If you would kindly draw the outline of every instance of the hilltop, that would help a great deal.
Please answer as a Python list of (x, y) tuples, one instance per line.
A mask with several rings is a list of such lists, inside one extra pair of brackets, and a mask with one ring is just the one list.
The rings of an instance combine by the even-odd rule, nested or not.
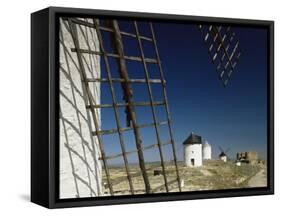
[[(204, 162), (202, 167), (186, 167), (183, 162), (178, 162), (180, 176), (182, 184), (182, 191), (189, 191), (212, 190), (238, 188), (259, 187), (266, 186), (266, 165), (262, 164), (243, 164), (240, 166), (236, 166), (232, 161), (226, 162), (226, 163), (220, 160), (208, 160)], [(115, 166), (110, 168), (111, 177), (114, 191), (120, 195), (130, 194), (126, 173), (124, 168), (120, 166)], [(154, 163), (150, 163), (146, 166), (153, 193), (161, 193), (165, 192), (163, 176), (161, 175), (154, 175), (155, 170), (161, 170), (160, 163)], [(142, 194), (145, 192), (143, 183), (139, 168), (135, 163), (129, 167), (132, 175), (134, 189), (136, 194)], [(167, 179), (169, 183), (170, 192), (177, 192), (177, 181), (175, 181), (175, 170), (172, 163), (166, 163), (165, 166), (166, 167)], [(103, 180), (105, 187), (104, 195), (108, 195), (108, 190), (106, 184), (106, 179), (103, 175)]]

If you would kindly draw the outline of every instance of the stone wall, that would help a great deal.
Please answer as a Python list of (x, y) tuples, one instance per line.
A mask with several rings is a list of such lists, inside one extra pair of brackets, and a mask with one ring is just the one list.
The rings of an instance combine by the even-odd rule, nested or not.
[(245, 162), (253, 164), (258, 162), (258, 153), (253, 151), (248, 151), (250, 152), (241, 152), (237, 153), (236, 158), (239, 161)]

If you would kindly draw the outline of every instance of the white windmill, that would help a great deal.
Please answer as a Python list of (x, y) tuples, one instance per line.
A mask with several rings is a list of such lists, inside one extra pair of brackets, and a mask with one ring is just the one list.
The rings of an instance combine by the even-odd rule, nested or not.
[(220, 146), (219, 148), (221, 152), (219, 155), (219, 157), (222, 161), (227, 162), (228, 157), (227, 156), (227, 152), (229, 152), (230, 148), (228, 148), (225, 152)]
[(203, 160), (209, 160), (212, 158), (211, 154), (212, 156), (212, 152), (211, 145), (207, 142), (209, 141), (205, 140), (202, 146), (202, 154)]
[(193, 167), (198, 166), (202, 166), (202, 140), (201, 136), (196, 135), (192, 132), (188, 138), (183, 142), (184, 148), (184, 161), (187, 166)]

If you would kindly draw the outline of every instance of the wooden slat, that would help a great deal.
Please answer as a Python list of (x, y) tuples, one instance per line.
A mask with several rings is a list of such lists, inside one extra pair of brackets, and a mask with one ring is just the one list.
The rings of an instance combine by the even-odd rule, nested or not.
[[(127, 157), (124, 153), (126, 152), (125, 144), (124, 141), (124, 137), (120, 130), (121, 126), (118, 110), (116, 106), (117, 102), (115, 93), (113, 85), (111, 72), (108, 57), (105, 55), (103, 55), (104, 60), (105, 64), (105, 70), (106, 68), (108, 82), (110, 86), (110, 90), (112, 98), (113, 104), (114, 115), (115, 117), (117, 129), (119, 137), (119, 139), (121, 150), (123, 154), (123, 159), (125, 167), (126, 173), (126, 177), (129, 183), (130, 190), (131, 194), (134, 194), (134, 187), (132, 181), (131, 175), (130, 173), (130, 169)], [(99, 40), (100, 44), (100, 48), (102, 52), (105, 52), (102, 35), (99, 28), (98, 21), (94, 19), (93, 21), (96, 27), (97, 36)]]
[[(127, 126), (132, 126), (133, 128), (136, 148), (139, 150), (137, 152), (139, 165), (142, 175), (145, 187), (146, 193), (150, 193), (151, 188), (149, 180), (147, 174), (146, 170), (146, 166), (144, 156), (142, 150), (142, 140), (139, 128), (138, 127), (136, 115), (135, 108), (132, 104), (133, 100), (132, 101), (133, 92), (130, 84), (131, 83), (125, 82), (121, 84), (123, 90), (124, 100), (130, 105), (126, 107), (127, 121)], [(112, 35), (111, 42), (114, 43), (113, 47), (120, 57), (118, 62), (118, 66), (119, 72), (120, 77), (126, 80), (129, 80), (129, 76), (125, 59), (124, 49), (123, 45), (122, 38), (117, 20), (112, 20), (110, 23), (114, 31)]]
[[(98, 55), (107, 55), (108, 57), (119, 58), (121, 57), (119, 56), (118, 54), (110, 53), (103, 53), (99, 51), (97, 51), (86, 49), (79, 49), (79, 50), (76, 48), (71, 48), (72, 53), (73, 52), (75, 52), (79, 51), (81, 53), (91, 54)], [(128, 60), (142, 62), (142, 58), (141, 57), (133, 56), (129, 56), (123, 55), (125, 56), (121, 56), (126, 60)], [(149, 63), (153, 63), (156, 64), (157, 62), (157, 60), (152, 58), (145, 58), (145, 62)]]
[[(101, 130), (100, 129), (99, 134), (104, 135), (112, 134), (117, 133), (118, 133), (118, 129), (110, 129), (108, 130)], [(143, 128), (150, 127), (154, 126), (154, 123), (149, 123), (147, 124), (137, 125), (138, 128)], [(120, 128), (121, 133), (122, 132), (132, 130), (134, 129), (131, 127), (123, 127), (125, 128)], [(157, 123), (159, 125), (163, 125), (168, 124), (168, 121), (162, 121)], [(91, 135), (96, 136), (97, 132), (95, 131), (91, 133), (93, 134)]]
[(162, 167), (163, 176), (165, 184), (166, 192), (169, 192), (169, 190), (167, 182), (166, 169), (165, 169), (163, 152), (162, 148), (162, 144), (161, 142), (159, 129), (156, 123), (157, 122), (158, 122), (155, 109), (152, 92), (152, 88), (149, 82), (149, 74), (146, 62), (145, 63), (145, 58), (144, 51), (140, 37), (138, 26), (136, 21), (134, 21), (134, 25), (138, 41), (138, 43), (142, 60), (143, 67), (145, 74), (146, 83), (149, 94), (150, 105), (152, 113), (154, 124), (157, 141), (157, 146), (159, 151), (161, 167)]
[[(95, 109), (92, 107), (94, 103), (94, 97), (88, 83), (84, 82), (83, 82), (87, 98), (92, 108), (91, 107), (92, 118), (95, 128), (99, 128), (99, 124)], [(74, 43), (74, 45), (78, 50), (80, 46), (79, 43), (78, 34), (77, 30), (76, 25), (74, 25), (70, 19), (68, 21), (70, 29), (70, 33)], [(80, 71), (80, 75), (83, 80), (87, 77), (82, 58), (82, 54), (79, 52), (77, 52), (77, 57), (79, 65)], [(106, 175), (107, 179), (107, 182), (109, 186), (110, 193), (112, 196), (114, 195), (112, 186), (111, 185), (110, 173), (109, 173), (107, 161), (106, 160), (102, 160)], [(105, 153), (103, 145), (99, 131), (97, 131), (96, 135), (98, 142), (99, 147), (102, 157), (105, 157)]]
[[(126, 152), (123, 154), (124, 153), (120, 153), (108, 156), (105, 157), (106, 160), (113, 159), (124, 156), (124, 154), (128, 155), (133, 154), (138, 152), (138, 150), (133, 150), (131, 151)], [(141, 151), (142, 150), (143, 151), (148, 150), (154, 148), (158, 146), (158, 143), (154, 144), (153, 144), (146, 146), (142, 147)], [(162, 141), (161, 146), (165, 146), (171, 144), (171, 141), (165, 141), (167, 142), (163, 142)], [(104, 158), (100, 157), (99, 160), (101, 160)]]
[[(131, 79), (127, 80), (119, 78), (111, 78), (111, 81), (114, 82), (121, 82), (138, 83), (144, 83), (148, 82), (154, 84), (162, 84), (162, 80), (160, 79), (148, 79), (150, 80), (142, 79)], [(103, 78), (88, 78), (87, 77), (86, 82), (109, 82), (109, 79)], [(166, 83), (166, 82), (167, 81), (163, 82)]]
[[(135, 106), (160, 106), (165, 105), (165, 102), (161, 101), (156, 101), (151, 104), (150, 102), (132, 102), (132, 105)], [(117, 103), (115, 104), (96, 104), (92, 106), (95, 108), (111, 108), (115, 106), (118, 107), (126, 107), (130, 105), (127, 103)], [(89, 109), (91, 108), (90, 105), (87, 105), (86, 108)]]
[(173, 159), (176, 171), (177, 180), (178, 184), (179, 191), (181, 192), (181, 186), (179, 172), (177, 159), (175, 147), (175, 144), (172, 131), (171, 122), (171, 116), (169, 107), (167, 94), (166, 90), (166, 86), (164, 84), (164, 75), (161, 63), (159, 52), (158, 50), (157, 43), (153, 27), (152, 23), (149, 23), (152, 35), (153, 43), (155, 49), (157, 60), (158, 63), (157, 63), (159, 70), (161, 79), (163, 83), (162, 87), (163, 91), (164, 98), (165, 102), (165, 106), (166, 114), (168, 121), (168, 125), (170, 138), (172, 143)]
[[(130, 33), (121, 31), (121, 34), (127, 36), (129, 36), (135, 38), (137, 37), (135, 34)], [(152, 38), (147, 37), (143, 36), (140, 36), (139, 38), (143, 40), (149, 41), (152, 42), (153, 41)]]
[[(72, 22), (77, 24), (92, 28), (96, 28), (95, 24), (85, 21), (75, 18), (71, 18)], [(136, 35), (128, 32), (120, 31), (121, 35), (127, 36), (131, 37), (136, 38)], [(103, 26), (99, 26), (99, 29), (105, 31), (110, 32), (114, 32), (112, 28), (107, 27)], [(151, 38), (144, 36), (140, 36), (141, 39), (144, 40), (152, 42), (153, 41), (152, 38)]]

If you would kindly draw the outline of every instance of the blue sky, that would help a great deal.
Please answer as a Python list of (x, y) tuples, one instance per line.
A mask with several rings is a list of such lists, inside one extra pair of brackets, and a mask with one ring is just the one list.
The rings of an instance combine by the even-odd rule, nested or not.
[[(266, 157), (267, 136), (266, 129), (267, 98), (266, 94), (267, 84), (266, 78), (267, 70), (267, 33), (265, 29), (234, 27), (233, 29), (236, 33), (241, 45), (242, 53), (240, 60), (232, 76), (228, 86), (224, 88), (217, 75), (208, 55), (206, 47), (196, 25), (188, 24), (154, 23), (154, 28), (167, 86), (168, 99), (173, 122), (172, 126), (175, 140), (178, 158), (182, 161), (182, 143), (192, 131), (207, 140), (212, 146), (213, 158), (217, 158), (219, 153), (218, 145), (225, 149), (230, 147), (229, 156), (233, 158), (238, 151), (257, 151), (262, 158)], [(118, 135), (110, 136), (103, 136), (106, 153), (110, 155), (121, 151), (119, 146)], [(102, 109), (102, 129), (116, 128), (114, 117), (112, 109)], [(139, 52), (136, 39), (123, 37), (125, 55), (138, 56)], [(127, 62), (127, 67), (130, 78), (145, 78), (141, 63)], [(136, 107), (137, 119), (139, 124), (153, 122), (150, 108)], [(146, 86), (138, 83), (133, 89), (134, 93), (133, 101), (148, 101), (148, 94)], [(156, 144), (155, 128), (141, 129), (143, 145)], [(135, 149), (133, 132), (126, 132), (124, 135), (126, 147), (129, 151)], [(102, 90), (102, 103), (111, 103), (111, 98), (108, 87), (104, 83)], [(146, 57), (156, 57), (150, 42), (143, 42), (144, 50)], [(160, 160), (156, 149), (145, 153), (145, 160), (150, 161)], [(159, 101), (163, 99), (160, 85), (154, 84), (153, 89), (154, 100)], [(159, 72), (156, 65), (149, 64), (148, 68), (151, 78), (159, 78)], [(120, 22), (120, 29), (125, 31), (134, 32), (133, 26), (126, 22)], [(169, 140), (168, 127), (161, 127), (161, 141)], [(147, 23), (140, 23), (140, 31), (142, 35), (150, 36)], [(110, 64), (113, 77), (118, 77), (116, 62), (111, 58)], [(158, 120), (165, 120), (165, 110), (157, 106), (157, 114)], [(122, 102), (122, 92), (119, 84), (114, 85), (117, 94), (118, 102)], [(164, 148), (165, 159), (169, 159), (172, 149), (168, 146)], [(125, 126), (124, 108), (119, 110), (122, 127)], [(130, 162), (136, 162), (136, 153), (129, 157)], [(110, 51), (110, 44), (105, 44), (106, 49)], [(116, 164), (121, 160), (115, 160)], [(104, 66), (102, 61), (102, 71)]]

